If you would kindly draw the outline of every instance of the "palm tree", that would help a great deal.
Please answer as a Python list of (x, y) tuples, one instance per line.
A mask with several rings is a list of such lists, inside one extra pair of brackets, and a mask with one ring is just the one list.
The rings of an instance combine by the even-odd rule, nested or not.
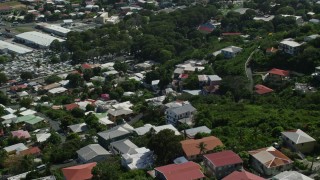
[(204, 154), (205, 153), (207, 149), (206, 148), (207, 144), (203, 143), (205, 142), (200, 142), (197, 147), (198, 149), (199, 147), (200, 153), (200, 154)]

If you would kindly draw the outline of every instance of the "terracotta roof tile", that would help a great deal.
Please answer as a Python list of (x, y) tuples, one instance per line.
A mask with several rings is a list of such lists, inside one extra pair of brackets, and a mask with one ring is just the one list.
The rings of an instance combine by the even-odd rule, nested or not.
[(193, 180), (203, 178), (205, 177), (203, 173), (202, 174), (200, 165), (191, 161), (188, 162), (180, 164), (172, 164), (155, 168), (155, 170), (161, 172), (166, 178), (166, 180), (186, 180), (184, 179)]
[(95, 162), (91, 163), (89, 163), (81, 165), (64, 168), (63, 167), (62, 171), (64, 175), (66, 180), (86, 180), (91, 179), (93, 175), (92, 176), (91, 170), (92, 172), (93, 167), (95, 167), (97, 163)]
[(217, 167), (229, 165), (242, 163), (243, 162), (242, 160), (237, 154), (230, 150), (225, 150), (227, 151), (223, 151), (215, 153), (204, 155), (204, 157), (208, 159), (210, 161)]
[(206, 143), (206, 150), (204, 151), (208, 151), (213, 149), (218, 146), (222, 146), (223, 144), (220, 140), (219, 138), (212, 136), (208, 136), (210, 137), (205, 137), (201, 139), (192, 139), (181, 141), (182, 147), (182, 148), (187, 157), (189, 157), (195, 155), (199, 155), (200, 153), (199, 144), (203, 142), (205, 145)]

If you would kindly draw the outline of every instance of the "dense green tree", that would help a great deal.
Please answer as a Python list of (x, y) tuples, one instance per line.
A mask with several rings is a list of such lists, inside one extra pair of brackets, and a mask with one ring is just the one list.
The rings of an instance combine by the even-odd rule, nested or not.
[(80, 74), (75, 73), (73, 74), (69, 74), (66, 79), (69, 80), (69, 85), (74, 88), (78, 87), (83, 85), (83, 80)]
[(31, 98), (24, 98), (22, 99), (21, 99), (19, 104), (21, 107), (30, 108), (33, 101)]
[(21, 79), (24, 80), (32, 79), (33, 77), (33, 73), (29, 72), (22, 72), (20, 76)]
[(122, 62), (118, 60), (116, 62), (115, 60), (114, 68), (115, 70), (120, 71), (125, 73), (125, 71), (126, 73), (129, 67), (127, 63), (126, 62)]
[(94, 180), (99, 180), (114, 179), (118, 179), (121, 175), (120, 159), (117, 157), (113, 157), (109, 158), (105, 161), (98, 163), (92, 170), (93, 177), (91, 178)]
[(155, 155), (157, 156), (156, 161), (158, 165), (164, 165), (170, 163), (176, 158), (182, 155), (182, 150), (180, 142), (183, 138), (182, 136), (176, 136), (174, 132), (174, 131), (166, 129), (161, 131), (157, 134), (154, 135), (151, 139), (147, 147), (154, 151)]
[(7, 77), (4, 73), (0, 73), (0, 84), (6, 83), (8, 81)]
[(54, 51), (55, 52), (61, 52), (62, 48), (62, 46), (61, 42), (60, 42), (57, 40), (53, 40), (51, 44), (50, 45), (50, 50)]
[(63, 79), (56, 75), (51, 75), (45, 78), (45, 83), (49, 84), (61, 81)]

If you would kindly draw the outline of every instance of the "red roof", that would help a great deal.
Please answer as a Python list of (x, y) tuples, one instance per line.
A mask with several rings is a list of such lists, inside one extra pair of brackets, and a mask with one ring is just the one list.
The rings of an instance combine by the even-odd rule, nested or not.
[(166, 180), (184, 180), (186, 179), (191, 180), (203, 178), (205, 177), (201, 170), (201, 169), (200, 165), (191, 161), (188, 162), (180, 164), (172, 164), (155, 168), (155, 170), (163, 174), (166, 178)]
[(266, 51), (268, 53), (274, 53), (278, 51), (279, 50), (273, 47), (270, 48), (267, 48)]
[(74, 103), (70, 104), (68, 104), (64, 106), (68, 112), (69, 111), (70, 111), (74, 109), (79, 107), (79, 105)]
[(273, 74), (281, 76), (289, 76), (289, 71), (279, 69), (275, 68), (272, 69), (267, 73), (272, 74)]
[(256, 93), (261, 95), (264, 94), (268, 93), (273, 92), (273, 89), (272, 89), (260, 84), (256, 84), (258, 85), (255, 85), (255, 91)]
[(203, 151), (208, 152), (206, 151), (211, 150), (218, 146), (222, 146), (223, 145), (219, 138), (218, 138), (214, 136), (208, 136), (210, 137), (205, 137), (201, 139), (192, 139), (181, 141), (182, 148), (186, 156), (189, 157), (191, 156), (198, 155), (201, 153), (199, 147), (198, 147), (200, 143), (204, 143), (206, 145), (206, 149)]
[(91, 170), (92, 172), (93, 167), (95, 167), (97, 163), (95, 162), (91, 163), (89, 163), (81, 165), (64, 168), (63, 167), (62, 171), (64, 175), (66, 180), (86, 180), (91, 179), (93, 175), (92, 176)]
[(189, 75), (187, 74), (181, 74), (180, 73), (179, 78), (184, 79), (188, 78)]
[(238, 164), (243, 162), (242, 160), (237, 154), (230, 150), (228, 150), (220, 152), (204, 155), (205, 159), (206, 158), (217, 167), (229, 165)]
[(15, 91), (19, 89), (24, 89), (28, 87), (26, 84), (20, 84), (22, 85), (18, 85), (10, 87), (10, 90)]
[(221, 180), (265, 180), (265, 179), (261, 177), (251, 173), (244, 170), (245, 171), (235, 171), (224, 178)]
[(23, 138), (27, 139), (31, 137), (28, 131), (20, 130), (16, 130), (18, 131), (12, 131), (11, 133), (13, 137), (22, 138)]
[(28, 149), (27, 149), (19, 152), (20, 155), (29, 155), (40, 154), (41, 152), (41, 150), (37, 147), (33, 147)]
[(241, 35), (243, 33), (235, 32), (225, 32), (227, 33), (222, 33), (223, 36), (238, 35)]
[(84, 63), (86, 64), (82, 64), (81, 67), (84, 69), (91, 69), (92, 68), (90, 64)]

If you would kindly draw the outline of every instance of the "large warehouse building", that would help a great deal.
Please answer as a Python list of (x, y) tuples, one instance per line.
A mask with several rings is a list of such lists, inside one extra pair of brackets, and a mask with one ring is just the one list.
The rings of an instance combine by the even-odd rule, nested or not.
[(64, 42), (65, 40), (58, 38), (42, 33), (34, 31), (30, 31), (32, 32), (27, 32), (16, 35), (15, 40), (18, 42), (20, 42), (33, 47), (40, 48), (48, 48), (50, 45), (54, 40), (58, 40), (60, 42)]
[(41, 29), (42, 29), (47, 32), (52, 33), (56, 35), (65, 37), (71, 30), (60, 26), (48, 24), (49, 23), (38, 23), (37, 26)]
[(0, 52), (3, 53), (7, 53), (12, 54), (10, 53), (20, 54), (18, 55), (26, 54), (32, 52), (32, 50), (30, 49), (25, 48), (11, 43), (0, 40)]

